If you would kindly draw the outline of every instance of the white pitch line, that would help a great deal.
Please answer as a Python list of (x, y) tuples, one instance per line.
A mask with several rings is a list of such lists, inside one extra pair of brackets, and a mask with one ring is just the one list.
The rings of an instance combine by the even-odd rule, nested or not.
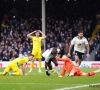
[[(58, 84), (51, 84), (51, 83), (27, 83), (26, 81), (25, 83), (21, 83), (21, 82), (15, 82), (15, 83), (0, 83), (0, 84), (30, 84), (31, 85), (31, 84), (38, 84), (38, 85), (69, 85), (69, 84), (60, 84), (58, 83)], [(70, 85), (76, 85), (76, 84), (70, 84)], [(82, 85), (82, 84), (78, 84), (78, 85)], [(83, 85), (85, 85), (83, 84)]]
[(61, 85), (67, 85), (65, 84), (57, 84), (45, 83), (19, 83), (21, 82), (18, 83), (14, 82), (16, 83), (0, 83), (0, 84), (4, 85), (3, 84), (9, 85), (10, 84), (15, 84), (13, 85), (18, 84), (29, 84), (27, 85), (31, 84), (30, 85), (34, 84), (35, 86), (35, 84), (38, 85), (58, 85), (56, 86)]
[(89, 87), (91, 85), (100, 85), (100, 83), (94, 83), (96, 84), (91, 84), (78, 86), (68, 87), (64, 88), (54, 89), (55, 90), (69, 90), (77, 88)]

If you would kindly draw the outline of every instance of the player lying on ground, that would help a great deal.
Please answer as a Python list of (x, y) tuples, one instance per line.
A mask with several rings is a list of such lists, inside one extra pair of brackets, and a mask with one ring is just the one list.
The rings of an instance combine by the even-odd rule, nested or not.
[(10, 62), (8, 64), (5, 69), (1, 74), (0, 72), (0, 75), (5, 75), (11, 71), (12, 69), (14, 73), (10, 73), (10, 75), (18, 76), (21, 75), (25, 75), (25, 67), (28, 61), (32, 61), (34, 56), (32, 55), (34, 54), (28, 54), (27, 58), (26, 56), (22, 58), (17, 58)]
[(69, 74), (69, 76), (91, 76), (95, 75), (95, 74), (100, 72), (100, 69), (98, 70), (87, 73), (81, 71), (79, 67), (74, 65), (71, 59), (69, 58), (65, 55), (64, 54), (62, 58), (57, 58), (59, 57), (55, 58), (59, 61), (63, 61), (64, 63), (61, 74), (60, 73), (60, 77), (64, 76), (66, 72), (66, 70)]
[(57, 49), (55, 48), (49, 48), (51, 49), (47, 49), (42, 55), (45, 59), (45, 65), (46, 75), (50, 76), (49, 75), (51, 74), (47, 71), (52, 70), (51, 60), (55, 65), (56, 67), (56, 73), (59, 74), (59, 70), (60, 72), (58, 65), (58, 63), (55, 57), (56, 57), (57, 53)]

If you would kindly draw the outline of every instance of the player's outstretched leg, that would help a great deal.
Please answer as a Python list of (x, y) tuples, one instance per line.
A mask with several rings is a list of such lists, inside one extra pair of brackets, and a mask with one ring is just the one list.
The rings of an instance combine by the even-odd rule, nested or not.
[(9, 73), (10, 76), (18, 76), (23, 75), (21, 73), (17, 72), (13, 73)]
[(87, 73), (83, 73), (83, 76), (92, 76), (98, 73), (100, 73), (100, 69), (98, 70)]
[(93, 71), (87, 74), (89, 74), (89, 76), (92, 76), (98, 73), (100, 73), (100, 68), (99, 70)]

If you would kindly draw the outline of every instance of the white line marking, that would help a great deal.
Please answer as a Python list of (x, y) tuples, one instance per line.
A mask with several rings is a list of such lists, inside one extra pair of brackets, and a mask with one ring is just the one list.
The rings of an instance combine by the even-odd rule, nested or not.
[[(63, 86), (70, 85), (68, 84), (62, 84), (56, 83), (58, 84), (46, 83), (30, 83), (26, 82), (24, 83), (18, 82), (14, 82), (16, 83), (0, 83), (1, 85), (5, 84), (3, 85), (7, 84), (5, 85), (9, 84), (7, 85), (12, 84), (25, 84), (32, 85), (32, 84), (36, 85), (34, 84), (39, 85), (50, 85), (57, 86), (55, 85), (59, 86), (59, 85)], [(71, 85), (75, 85), (73, 86), (78, 85), (85, 85), (83, 84), (70, 84)], [(8, 80), (9, 80), (9, 79), (8, 78)]]
[(8, 85), (6, 84), (10, 85), (8, 84), (29, 84), (27, 85), (31, 84), (30, 85), (34, 84), (35, 86), (35, 84), (38, 85), (67, 85), (65, 84), (57, 84), (45, 83), (27, 83), (29, 82), (23, 83), (18, 82), (20, 83), (12, 83), (8, 82), (10, 83), (0, 83), (1, 84), (3, 85), (4, 84)]
[(100, 83), (94, 83), (96, 84), (91, 84), (78, 86), (68, 87), (64, 88), (54, 89), (55, 90), (69, 90), (77, 88), (88, 87), (91, 85), (100, 85)]

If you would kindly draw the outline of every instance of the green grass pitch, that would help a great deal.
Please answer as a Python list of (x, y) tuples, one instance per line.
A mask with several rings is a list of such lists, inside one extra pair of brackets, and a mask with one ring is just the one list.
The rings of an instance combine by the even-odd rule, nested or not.
[[(100, 90), (100, 84), (98, 85), (99, 87), (89, 87), (89, 85), (93, 84), (100, 83), (100, 77), (100, 73), (97, 74), (93, 76), (87, 77), (80, 76), (74, 77), (67, 77), (69, 76), (62, 77), (58, 77), (56, 74), (52, 73), (51, 72), (51, 76), (47, 76), (45, 75), (45, 71), (43, 67), (42, 70), (43, 72), (42, 73), (38, 73), (38, 69), (36, 68), (34, 68), (32, 72), (33, 73), (28, 74), (28, 76), (7, 76), (9, 75), (4, 76), (0, 76), (0, 90), (58, 90), (56, 89), (61, 90)], [(99, 69), (100, 68), (83, 68), (82, 71), (87, 72), (88, 72)], [(80, 86), (84, 86), (82, 85), (87, 85), (86, 87), (76, 88), (74, 87), (77, 86), (75, 87)], [(0, 68), (0, 72), (2, 72), (4, 69), (5, 68)], [(26, 72), (28, 72), (29, 68), (28, 69), (27, 67)], [(70, 88), (73, 87), (72, 89)], [(63, 89), (64, 88), (66, 89)]]

